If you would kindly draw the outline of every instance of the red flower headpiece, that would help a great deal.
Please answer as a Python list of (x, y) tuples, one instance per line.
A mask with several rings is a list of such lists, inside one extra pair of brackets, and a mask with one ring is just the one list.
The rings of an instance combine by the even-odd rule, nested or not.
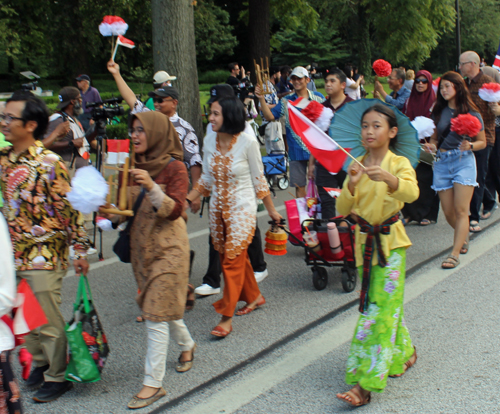
[(392, 67), (390, 63), (382, 59), (378, 59), (373, 63), (372, 67), (378, 77), (386, 77), (390, 75), (392, 71)]
[(462, 136), (467, 136), (471, 138), (476, 136), (480, 132), (482, 125), (480, 121), (474, 116), (470, 114), (461, 114), (456, 117), (451, 119), (451, 131), (455, 132)]

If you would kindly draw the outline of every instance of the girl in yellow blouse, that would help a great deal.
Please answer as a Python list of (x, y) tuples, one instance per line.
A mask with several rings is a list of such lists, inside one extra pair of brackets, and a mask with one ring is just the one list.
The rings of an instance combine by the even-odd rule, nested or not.
[(364, 112), (361, 123), (362, 141), (367, 153), (358, 159), (365, 167), (353, 162), (348, 169), (348, 178), (337, 201), (337, 208), (340, 214), (355, 216), (358, 224), (355, 231), (355, 253), (359, 271), (363, 278), (360, 302), (360, 317), (356, 327), (347, 363), (346, 382), (355, 386), (349, 391), (336, 396), (356, 407), (370, 402), (372, 392), (382, 392), (386, 385), (388, 376), (400, 376), (416, 362), (417, 356), (403, 318), (403, 304), (406, 250), (411, 243), (397, 214), (406, 203), (410, 203), (418, 198), (419, 192), (415, 172), (407, 158), (395, 155), (389, 148), (397, 139), (398, 128), (395, 114), (387, 105), (375, 104)]

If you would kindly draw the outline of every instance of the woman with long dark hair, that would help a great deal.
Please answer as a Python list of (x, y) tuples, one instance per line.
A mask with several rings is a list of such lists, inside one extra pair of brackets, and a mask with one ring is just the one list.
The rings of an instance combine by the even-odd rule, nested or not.
[(232, 320), (238, 301), (243, 301), (247, 304), (237, 311), (236, 315), (246, 315), (266, 303), (260, 291), (248, 255), (248, 247), (252, 241), (256, 226), (257, 197), (262, 200), (271, 218), (278, 223), (282, 218), (273, 205), (267, 181), (264, 176), (259, 144), (255, 138), (245, 133), (245, 108), (237, 97), (224, 97), (211, 103), (209, 120), (213, 132), (205, 137), (202, 177), (186, 199), (185, 207), (201, 196), (211, 196), (209, 213), (211, 236), (214, 247), (219, 252), (224, 278), (224, 287), (223, 298), (213, 305), (217, 313), (222, 315), (220, 322), (210, 333), (222, 339), (232, 332)]
[(483, 122), (480, 114), (470, 95), (462, 76), (455, 72), (449, 71), (442, 76), (439, 85), (436, 103), (432, 112), (432, 117), (436, 125), (435, 131), (426, 147), (428, 151), (435, 153), (433, 189), (438, 192), (443, 210), (447, 221), (454, 229), (453, 249), (441, 266), (446, 269), (455, 268), (459, 263), (459, 254), (466, 254), (468, 250), (469, 218), (469, 206), (476, 183), (476, 167), (475, 158), (472, 152), (484, 149), (486, 145), (484, 126), (478, 134), (469, 141), (462, 136), (451, 130), (451, 120), (461, 114), (471, 114)]
[[(421, 161), (416, 168), (416, 173), (420, 191), (419, 197), (414, 203), (406, 204), (403, 210), (405, 224), (411, 221), (416, 221), (423, 226), (437, 222), (439, 207), (439, 197), (431, 187), (433, 183), (433, 170), (431, 165)], [(412, 87), (410, 96), (406, 102), (403, 111), (411, 121), (420, 116), (430, 118), (432, 109), (436, 100), (436, 96), (432, 88), (432, 75), (427, 70), (422, 70), (416, 73), (416, 78)], [(427, 138), (420, 143), (427, 143), (429, 138)]]

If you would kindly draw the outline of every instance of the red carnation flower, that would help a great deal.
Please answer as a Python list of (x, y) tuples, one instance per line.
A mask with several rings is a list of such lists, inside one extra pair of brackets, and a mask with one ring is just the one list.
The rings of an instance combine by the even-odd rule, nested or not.
[(378, 77), (386, 77), (390, 75), (392, 71), (392, 68), (390, 63), (382, 59), (378, 59), (373, 63), (372, 67)]
[(451, 131), (455, 132), (462, 136), (467, 136), (471, 138), (477, 136), (481, 129), (482, 125), (478, 118), (470, 114), (461, 114), (456, 117), (451, 119)]

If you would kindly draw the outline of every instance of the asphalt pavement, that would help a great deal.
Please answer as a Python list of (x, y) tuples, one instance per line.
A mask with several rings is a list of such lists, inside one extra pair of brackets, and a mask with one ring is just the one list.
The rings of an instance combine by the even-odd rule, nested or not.
[[(352, 410), (334, 397), (336, 393), (348, 389), (343, 380), (348, 348), (354, 327), (359, 284), (353, 293), (343, 293), (338, 268), (328, 270), (329, 283), (325, 290), (318, 291), (313, 288), (311, 270), (305, 265), (303, 248), (289, 246), (285, 257), (266, 256), (270, 276), (259, 285), (268, 304), (247, 316), (234, 318), (234, 331), (224, 340), (212, 339), (210, 331), (220, 319), (211, 306), (221, 295), (198, 299), (193, 310), (185, 313), (185, 321), (198, 346), (192, 371), (182, 374), (175, 372), (175, 363), (180, 353), (178, 345), (170, 342), (164, 386), (168, 395), (141, 413), (338, 413)], [(469, 254), (461, 257), (462, 264), (456, 270), (440, 270), (440, 264), (452, 242), (453, 233), (441, 214), (437, 224), (424, 227), (409, 224), (407, 231), (414, 245), (408, 250), (407, 264), (408, 276), (405, 313), (410, 332), (418, 350), (418, 362), (403, 378), (391, 380), (385, 392), (374, 396), (371, 404), (358, 410), (371, 413), (499, 413), (498, 378), (499, 354), (499, 291), (498, 286), (500, 214), (497, 210), (489, 221), (480, 222), (486, 228), (472, 239)], [(111, 247), (117, 236), (115, 232), (104, 233), (104, 262), (93, 256), (89, 279), (97, 309), (107, 335), (111, 351), (100, 382), (89, 384), (76, 384), (72, 391), (50, 404), (35, 404), (30, 398), (33, 392), (21, 387), (26, 413), (116, 413), (129, 412), (125, 404), (141, 388), (146, 348), (146, 332), (144, 324), (136, 323), (135, 318), (139, 313), (135, 300), (137, 287), (130, 266), (119, 262), (113, 255)], [(208, 262), (208, 227), (206, 213), (203, 218), (191, 214), (188, 224), (191, 247), (196, 253), (191, 280), (196, 285), (200, 284)], [(78, 279), (71, 270), (64, 281), (62, 311), (66, 320), (70, 319)], [(285, 217), (283, 202), (292, 196), (286, 191), (277, 191), (276, 205)], [(268, 229), (267, 214), (259, 213), (259, 225), (263, 233)]]

